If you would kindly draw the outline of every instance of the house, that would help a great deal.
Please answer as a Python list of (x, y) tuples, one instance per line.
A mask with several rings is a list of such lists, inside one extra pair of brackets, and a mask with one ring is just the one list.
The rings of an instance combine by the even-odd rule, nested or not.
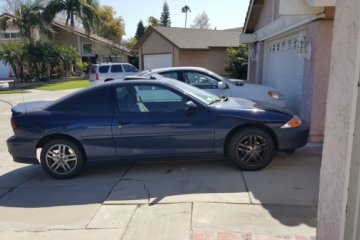
[(207, 68), (217, 73), (225, 75), (226, 73), (224, 69), (228, 62), (228, 57), (225, 52), (227, 48), (240, 46), (239, 37), (241, 32), (241, 28), (225, 30), (217, 30), (197, 29), (185, 28), (163, 27), (149, 27), (142, 38), (138, 42), (137, 46), (139, 53), (140, 68), (146, 69), (150, 69), (162, 67), (185, 66), (194, 66)]
[[(132, 55), (129, 49), (119, 44), (116, 44), (109, 40), (94, 34), (87, 35), (84, 29), (76, 27), (73, 29), (63, 21), (56, 19), (52, 21), (52, 27), (54, 31), (52, 38), (50, 38), (44, 33), (35, 33), (37, 40), (44, 42), (53, 42), (57, 44), (62, 44), (72, 46), (76, 49), (82, 60), (93, 63), (110, 62), (129, 62), (129, 59)], [(5, 30), (0, 30), (0, 44), (10, 41), (18, 41), (22, 40), (22, 36), (20, 35), (19, 30), (16, 26), (11, 26)], [(10, 77), (12, 73), (11, 68), (0, 62), (0, 79), (6, 79)], [(0, 14), (0, 19), (3, 17), (14, 18), (18, 18), (11, 14), (6, 13), (1, 15)]]
[(248, 10), (242, 34), (240, 38), (240, 42), (249, 44), (249, 60), (248, 79), (255, 83), (267, 85), (278, 89), (286, 95), (290, 109), (311, 123), (310, 141), (321, 142), (324, 136), (326, 101), (330, 67), (330, 59), (335, 9), (333, 1), (307, 0), (251, 0)]

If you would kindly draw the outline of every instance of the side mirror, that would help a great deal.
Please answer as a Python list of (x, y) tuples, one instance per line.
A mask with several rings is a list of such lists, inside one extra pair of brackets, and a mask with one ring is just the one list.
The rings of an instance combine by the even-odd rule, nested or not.
[(226, 89), (227, 87), (226, 83), (223, 82), (223, 81), (219, 81), (221, 82), (218, 82), (218, 89)]
[(193, 112), (197, 110), (197, 105), (192, 101), (187, 101), (185, 104), (185, 111), (189, 112)]

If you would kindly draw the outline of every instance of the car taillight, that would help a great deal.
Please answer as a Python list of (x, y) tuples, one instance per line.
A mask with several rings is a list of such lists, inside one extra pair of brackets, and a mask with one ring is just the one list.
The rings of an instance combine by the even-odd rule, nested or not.
[(16, 129), (17, 126), (16, 125), (13, 121), (11, 121), (11, 125), (12, 129)]
[(95, 80), (99, 80), (99, 74), (97, 72), (95, 75)]

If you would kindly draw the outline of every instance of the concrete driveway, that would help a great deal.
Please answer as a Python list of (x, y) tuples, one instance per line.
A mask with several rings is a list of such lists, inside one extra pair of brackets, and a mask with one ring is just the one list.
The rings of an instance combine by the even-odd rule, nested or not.
[[(13, 134), (10, 125), (10, 106), (7, 102), (14, 104), (23, 100), (22, 94), (0, 95), (0, 239), (120, 239), (124, 240), (143, 239), (182, 239), (206, 240), (219, 239), (314, 239), (316, 228), (316, 217), (321, 156), (321, 145), (309, 145), (292, 155), (278, 154), (270, 165), (266, 169), (256, 172), (242, 172), (233, 164), (227, 161), (188, 161), (101, 165), (88, 166), (81, 176), (75, 179), (61, 181), (52, 179), (43, 173), (41, 167), (14, 163), (7, 152), (5, 140)], [(25, 101), (55, 99), (72, 91), (62, 91), (54, 92), (37, 91), (24, 94)]]

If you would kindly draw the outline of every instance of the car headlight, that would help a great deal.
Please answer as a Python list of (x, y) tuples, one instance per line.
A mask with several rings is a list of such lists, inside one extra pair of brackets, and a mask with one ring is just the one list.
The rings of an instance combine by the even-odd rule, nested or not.
[(268, 95), (274, 99), (277, 100), (282, 100), (284, 99), (284, 95), (282, 93), (275, 91), (270, 90), (269, 92), (268, 90)]
[(299, 127), (301, 124), (301, 120), (298, 116), (294, 115), (288, 122), (281, 126), (281, 128), (292, 128)]

